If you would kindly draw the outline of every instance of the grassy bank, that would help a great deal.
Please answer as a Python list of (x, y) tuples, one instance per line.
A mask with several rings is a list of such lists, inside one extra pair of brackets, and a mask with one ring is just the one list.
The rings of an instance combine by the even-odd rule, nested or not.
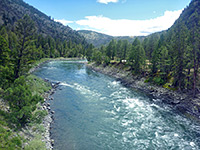
[[(42, 136), (45, 131), (45, 129), (42, 123), (43, 118), (47, 115), (48, 112), (41, 107), (41, 103), (43, 103), (43, 99), (42, 96), (44, 96), (45, 92), (50, 91), (51, 87), (50, 83), (48, 83), (37, 77), (33, 75), (29, 75), (24, 78), (25, 83), (22, 87), (24, 86), (27, 87), (24, 92), (28, 102), (28, 91), (30, 91), (31, 97), (34, 96), (38, 95), (40, 97), (38, 102), (36, 103), (31, 103), (31, 107), (28, 107), (28, 105), (24, 107), (24, 111), (31, 111), (29, 115), (29, 117), (24, 125), (19, 124), (12, 119), (17, 117), (14, 116), (16, 115), (20, 116), (17, 111), (15, 115), (14, 113), (15, 109), (12, 109), (11, 101), (14, 101), (15, 97), (13, 96), (15, 92), (15, 87), (9, 89), (5, 91), (1, 90), (0, 109), (0, 149), (4, 149), (15, 150), (24, 148), (26, 150), (30, 150), (34, 149), (45, 150), (46, 148), (45, 142), (42, 141), (43, 137), (44, 136)], [(8, 99), (9, 95), (10, 93), (12, 97)], [(42, 59), (40, 63), (45, 61), (47, 61)], [(22, 84), (20, 83), (19, 88)], [(8, 91), (11, 90), (12, 92)]]
[[(43, 109), (41, 105), (44, 99), (48, 94), (46, 93), (52, 88), (50, 83), (44, 81), (44, 80), (37, 77), (31, 74), (34, 71), (42, 64), (49, 61), (60, 60), (64, 60), (68, 61), (75, 60), (80, 60), (80, 58), (54, 58), (56, 59), (48, 58), (44, 58), (38, 61), (37, 61), (31, 65), (28, 73), (24, 76), (21, 77), (24, 79), (18, 79), (21, 81), (16, 81), (11, 87), (6, 90), (0, 89), (0, 149), (4, 149), (15, 150), (21, 149), (30, 150), (34, 149), (43, 150), (47, 149), (46, 147), (44, 135), (47, 129), (42, 122), (44, 118), (48, 113), (47, 111)], [(20, 116), (19, 112), (22, 110), (20, 109), (14, 113), (13, 112), (16, 108), (13, 109), (12, 105), (14, 101), (19, 101), (22, 99), (25, 101), (29, 101), (30, 104), (21, 109), (26, 112), (26, 111), (31, 112), (27, 115), (29, 115), (24, 125), (17, 122), (21, 119), (15, 120), (16, 116)], [(37, 103), (31, 103), (30, 99), (35, 96), (39, 96)]]

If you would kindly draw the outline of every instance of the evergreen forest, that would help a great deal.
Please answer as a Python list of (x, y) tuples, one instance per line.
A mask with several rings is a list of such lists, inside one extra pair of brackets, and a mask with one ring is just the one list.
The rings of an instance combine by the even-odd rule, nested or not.
[(128, 42), (128, 40), (113, 40), (106, 46), (102, 46), (99, 48), (87, 49), (92, 52), (87, 52), (86, 54), (89, 61), (94, 61), (98, 64), (108, 65), (124, 63), (124, 67), (129, 67), (133, 74), (146, 77), (147, 78), (145, 82), (150, 82), (164, 87), (169, 89), (183, 92), (187, 92), (195, 96), (198, 91), (199, 93), (198, 85), (199, 87), (199, 76), (200, 54), (200, 0), (193, 0), (187, 8), (183, 12), (180, 17), (173, 26), (166, 31), (161, 32), (152, 34), (148, 36), (142, 41), (137, 38), (131, 43)]
[[(25, 4), (20, 0), (14, 2), (5, 0), (1, 0), (4, 5), (11, 5), (15, 2), (15, 6), (23, 4), (21, 8), (25, 7), (31, 11), (22, 17), (21, 13), (18, 18), (11, 13), (3, 11), (0, 11), (2, 14), (3, 22), (0, 27), (0, 99), (5, 99), (9, 106), (9, 113), (0, 109), (0, 150), (4, 144), (4, 148), (17, 149), (21, 149), (22, 144), (19, 136), (13, 136), (10, 130), (7, 132), (3, 126), (8, 126), (12, 129), (19, 129), (25, 126), (35, 118), (33, 113), (36, 109), (39, 102), (43, 102), (43, 98), (41, 97), (41, 93), (32, 93), (30, 86), (30, 77), (28, 73), (35, 63), (44, 58), (86, 58), (90, 62), (94, 62), (98, 65), (107, 66), (118, 65), (122, 65), (130, 71), (136, 76), (147, 78), (145, 81), (171, 90), (189, 93), (194, 97), (199, 93), (200, 79), (199, 81), (200, 53), (200, 0), (192, 0), (189, 6), (184, 10), (179, 19), (175, 22), (173, 26), (166, 31), (155, 33), (141, 39), (136, 38), (131, 44), (128, 40), (111, 40), (109, 44), (99, 47), (95, 47), (91, 44), (88, 44), (82, 36), (67, 27), (68, 32), (61, 34), (66, 28), (58, 23), (53, 24), (53, 19), (42, 14), (36, 16), (42, 16), (51, 22), (52, 27), (45, 27), (45, 21), (40, 22), (37, 17), (33, 17), (31, 12), (39, 13), (39, 11)], [(54, 30), (54, 25), (58, 27), (59, 31)], [(39, 113), (44, 114), (44, 112)]]

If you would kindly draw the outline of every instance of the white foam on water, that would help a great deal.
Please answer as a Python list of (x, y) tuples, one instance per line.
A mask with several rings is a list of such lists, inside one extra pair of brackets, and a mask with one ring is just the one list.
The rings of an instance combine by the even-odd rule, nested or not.
[(122, 126), (128, 126), (128, 125), (133, 123), (133, 121), (131, 120), (122, 120)]
[(74, 88), (74, 86), (66, 83), (65, 82), (61, 82), (60, 85), (69, 87)]
[(117, 112), (121, 111), (120, 110), (120, 107), (117, 107), (115, 104), (114, 107)]
[(179, 136), (176, 132), (174, 135), (174, 137), (178, 137)]
[(116, 85), (120, 85), (120, 82), (118, 81), (115, 81), (111, 82), (111, 85), (118, 86)]
[(150, 105), (150, 107), (161, 108), (159, 106), (153, 103), (153, 104)]
[[(81, 94), (86, 95), (90, 95), (91, 97), (91, 95), (96, 97), (100, 97), (102, 95), (98, 93), (98, 92), (90, 90), (88, 87), (81, 85), (77, 83), (75, 83), (72, 85), (65, 82), (61, 82), (60, 85), (70, 87), (76, 90), (80, 91)], [(104, 99), (103, 97), (102, 99)]]
[(156, 139), (158, 136), (158, 132), (155, 132)]
[(190, 144), (193, 148), (195, 145), (195, 143), (194, 142), (190, 142)]
[(79, 90), (81, 94), (85, 95), (90, 98), (94, 98), (95, 97), (94, 101), (95, 100), (98, 100), (102, 95), (96, 91), (94, 89), (94, 91), (90, 89), (90, 88), (83, 85), (77, 84), (79, 83), (74, 83), (73, 87), (74, 85), (74, 89), (78, 90), (78, 92)]
[(144, 107), (144, 103), (138, 99), (134, 98), (125, 98), (127, 99), (123, 99), (123, 101), (126, 105), (127, 107), (125, 108), (130, 109), (137, 107)]

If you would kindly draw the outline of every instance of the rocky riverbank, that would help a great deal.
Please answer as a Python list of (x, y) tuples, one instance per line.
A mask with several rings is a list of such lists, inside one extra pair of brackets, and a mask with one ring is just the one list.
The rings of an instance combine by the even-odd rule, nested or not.
[[(55, 92), (55, 91), (59, 84), (59, 82), (55, 83), (51, 83), (52, 87), (52, 89), (44, 94), (44, 103), (42, 105), (43, 110), (46, 110), (48, 113), (48, 115), (46, 115), (43, 121), (43, 125), (45, 129), (45, 132), (43, 134), (43, 140), (46, 144), (46, 148), (51, 150), (53, 149), (54, 141), (51, 137), (51, 133), (50, 128), (51, 130), (51, 125), (54, 119), (54, 114), (55, 112), (51, 110), (50, 103), (50, 101), (54, 100), (52, 96)], [(50, 82), (50, 81), (45, 79), (46, 82)]]
[(140, 90), (152, 96), (156, 99), (160, 99), (165, 103), (169, 104), (188, 117), (192, 118), (196, 120), (200, 121), (200, 94), (199, 92), (195, 98), (194, 98), (188, 93), (179, 92), (170, 90), (159, 86), (153, 85), (150, 83), (146, 83), (143, 81), (147, 80), (143, 77), (135, 76), (132, 75), (131, 71), (125, 70), (123, 68), (116, 66), (112, 65), (104, 67), (103, 65), (96, 65), (95, 63), (91, 63), (86, 65), (88, 66), (88, 67), (94, 70), (111, 76), (115, 78), (120, 81), (125, 86)]
[[(51, 137), (51, 125), (53, 122), (54, 118), (54, 114), (55, 112), (51, 110), (50, 103), (53, 99), (52, 95), (54, 94), (56, 90), (60, 83), (58, 82), (55, 83), (48, 80), (49, 79), (44, 79), (44, 81), (50, 83), (52, 88), (47, 92), (43, 95), (44, 101), (44, 103), (42, 105), (42, 110), (46, 110), (48, 113), (43, 120), (42, 126), (43, 125), (45, 130), (44, 131), (42, 134), (42, 141), (45, 142), (46, 146), (46, 147), (48, 150), (52, 150), (54, 145), (54, 141)], [(80, 58), (57, 58), (55, 59), (44, 59), (39, 62), (40, 63), (33, 65), (35, 66), (31, 68), (28, 73), (30, 74), (32, 73), (41, 67), (41, 65), (42, 65), (51, 61), (69, 61), (80, 60), (84, 60)]]

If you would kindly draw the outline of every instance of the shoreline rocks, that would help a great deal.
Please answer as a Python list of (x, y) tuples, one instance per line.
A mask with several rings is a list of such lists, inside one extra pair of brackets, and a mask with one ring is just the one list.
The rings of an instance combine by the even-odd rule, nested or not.
[(101, 66), (103, 65), (98, 66), (93, 63), (89, 63), (91, 64), (87, 64), (87, 66), (95, 71), (111, 76), (115, 78), (119, 81), (125, 86), (144, 92), (146, 94), (151, 96), (156, 99), (161, 99), (162, 103), (168, 104), (173, 107), (180, 112), (193, 120), (200, 122), (200, 94), (197, 94), (196, 98), (195, 99), (188, 93), (179, 92), (170, 90), (159, 86), (153, 85), (150, 83), (145, 83), (145, 78), (143, 77), (137, 77), (132, 75), (131, 71), (126, 71), (120, 68), (113, 66), (105, 66), (107, 67)]
[[(45, 109), (48, 113), (48, 115), (44, 117), (43, 124), (45, 129), (45, 133), (43, 135), (44, 140), (43, 138), (43, 140), (46, 144), (46, 148), (52, 150), (54, 145), (54, 139), (51, 138), (51, 124), (53, 123), (54, 119), (54, 117), (55, 111), (53, 111), (51, 110), (50, 101), (53, 101), (54, 100), (52, 96), (55, 92), (60, 83), (61, 82), (51, 82), (52, 89), (45, 93), (44, 99), (44, 103), (42, 105), (44, 111)], [(50, 82), (49, 80), (45, 79), (43, 80), (46, 82)]]
[[(44, 93), (43, 98), (44, 98), (44, 102), (45, 103), (41, 104), (43, 110), (46, 110), (48, 113), (43, 120), (43, 123), (42, 123), (45, 129), (45, 131), (42, 135), (43, 137), (42, 141), (45, 142), (46, 146), (47, 149), (51, 150), (53, 149), (54, 141), (51, 137), (51, 124), (52, 124), (54, 120), (54, 116), (55, 112), (51, 110), (50, 104), (49, 102), (53, 100), (54, 100), (52, 96), (55, 92), (55, 91), (58, 87), (60, 83), (61, 82), (52, 82), (45, 78), (46, 79), (42, 79), (46, 82), (48, 82), (50, 83), (52, 88), (48, 92)], [(62, 60), (77, 60), (80, 58), (69, 58), (71, 59), (65, 58), (60, 58), (58, 59), (51, 59), (45, 60), (45, 61), (40, 63), (34, 67), (29, 70), (28, 73), (29, 74), (33, 73), (35, 71), (41, 67), (41, 65), (42, 65), (51, 61)]]

